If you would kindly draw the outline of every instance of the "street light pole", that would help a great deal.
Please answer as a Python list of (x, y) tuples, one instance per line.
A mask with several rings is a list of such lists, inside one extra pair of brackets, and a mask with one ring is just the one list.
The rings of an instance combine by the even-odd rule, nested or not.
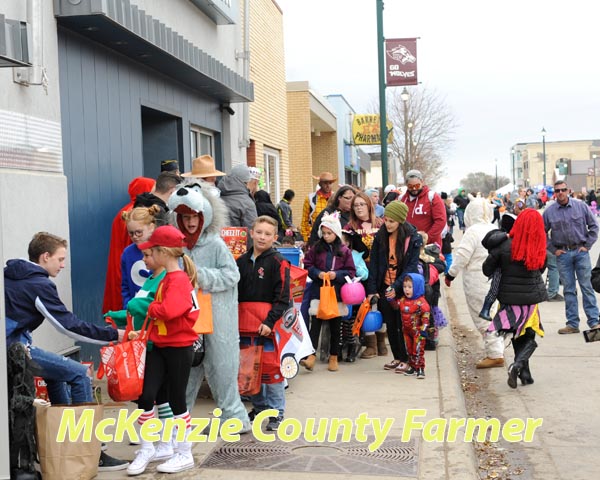
[(408, 120), (408, 104), (409, 94), (405, 86), (400, 95), (401, 99), (403, 102), (403, 118), (404, 132), (405, 140), (404, 138), (405, 150), (405, 163), (404, 161), (405, 170), (408, 171), (412, 169), (412, 165), (410, 163), (409, 153), (408, 136), (408, 129), (410, 128)]
[(544, 189), (546, 186), (546, 160), (545, 141), (546, 131), (544, 127), (543, 127), (541, 132), (543, 141), (543, 183)]
[(497, 191), (498, 187), (498, 172), (497, 167), (498, 161), (496, 157), (495, 162), (495, 188)]
[(515, 148), (511, 149), (512, 170), (512, 180), (513, 186), (517, 187), (516, 186), (516, 182), (515, 165)]
[(388, 185), (388, 159), (387, 136), (386, 95), (385, 70), (385, 66), (384, 47), (385, 41), (383, 33), (383, 0), (376, 0), (377, 18), (377, 40), (378, 52), (379, 74), (379, 93), (380, 115), (380, 136), (381, 154), (382, 176), (382, 188)]
[(597, 178), (596, 173), (596, 159), (597, 155), (595, 154), (592, 155), (593, 159), (594, 178), (594, 193), (595, 193), (597, 188), (596, 179)]

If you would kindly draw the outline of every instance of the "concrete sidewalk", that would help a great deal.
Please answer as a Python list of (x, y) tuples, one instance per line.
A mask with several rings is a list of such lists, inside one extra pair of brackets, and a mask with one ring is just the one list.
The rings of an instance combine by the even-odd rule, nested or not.
[[(438, 350), (426, 352), (426, 380), (419, 380), (383, 370), (383, 364), (392, 359), (390, 355), (366, 360), (358, 360), (352, 364), (341, 362), (339, 372), (328, 372), (326, 363), (318, 363), (312, 373), (302, 369), (296, 378), (292, 379), (286, 393), (286, 418), (297, 418), (303, 426), (307, 418), (355, 418), (362, 413), (367, 413), (370, 418), (393, 418), (394, 422), (388, 438), (401, 437), (407, 411), (411, 409), (426, 409), (426, 415), (419, 421), (425, 421), (436, 418), (466, 418), (465, 407), (450, 328), (441, 330)], [(414, 478), (431, 480), (454, 479), (468, 480), (478, 478), (473, 444), (461, 441), (436, 443), (424, 441), (419, 431), (412, 435), (412, 445), (416, 451), (412, 467), (417, 475), (404, 475), (405, 471), (390, 471), (390, 475), (370, 474), (375, 468), (369, 469), (369, 458), (365, 459), (366, 471), (351, 476), (357, 479), (388, 479)], [(298, 479), (311, 478), (347, 478), (351, 472), (345, 471), (343, 465), (338, 473), (316, 473), (305, 466), (306, 471), (290, 472), (255, 470), (231, 470), (208, 468), (198, 468), (178, 474), (168, 475), (168, 478), (239, 479), (279, 480), (283, 474), (287, 478)], [(137, 447), (124, 444), (109, 444), (108, 453), (121, 458), (131, 459)], [(194, 446), (193, 451), (198, 467), (218, 444), (212, 443), (199, 443)], [(211, 400), (199, 399), (193, 412), (192, 417), (211, 417), (214, 404)], [(98, 474), (98, 479), (128, 478), (125, 471)], [(331, 447), (339, 444), (319, 443), (323, 453), (316, 453), (317, 457), (331, 455)], [(151, 466), (141, 478), (157, 475), (155, 464)], [(384, 443), (380, 456), (385, 457), (386, 452)], [(332, 464), (340, 463), (335, 458)], [(374, 452), (373, 463), (377, 460)]]
[[(514, 354), (509, 339), (504, 342), (507, 346), (505, 352), (506, 368), (497, 368), (477, 371), (482, 383), (494, 399), (491, 414), (504, 422), (511, 418), (543, 418), (543, 425), (536, 430), (533, 443), (501, 443), (500, 447), (505, 449), (524, 466), (524, 471), (518, 478), (523, 479), (572, 480), (597, 478), (598, 468), (595, 462), (596, 446), (600, 444), (600, 416), (594, 412), (600, 398), (600, 376), (599, 372), (600, 342), (586, 344), (582, 334), (560, 335), (556, 331), (565, 325), (565, 302), (545, 302), (540, 305), (541, 320), (545, 330), (545, 337), (536, 339), (539, 346), (529, 362), (535, 384), (522, 386), (519, 380), (516, 391), (507, 386), (507, 367), (513, 362)], [(454, 321), (466, 328), (475, 329), (467, 309), (460, 275), (450, 288), (442, 287), (456, 311)], [(588, 329), (579, 294), (580, 330)], [(597, 242), (591, 253), (592, 266), (596, 263), (600, 249)]]

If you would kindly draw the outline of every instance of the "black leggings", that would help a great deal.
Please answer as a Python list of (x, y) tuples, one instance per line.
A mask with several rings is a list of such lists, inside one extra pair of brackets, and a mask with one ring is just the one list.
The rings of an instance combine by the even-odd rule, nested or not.
[(383, 319), (387, 326), (387, 330), (388, 338), (394, 359), (406, 363), (408, 360), (408, 356), (405, 344), (402, 328), (402, 323), (400, 317), (399, 310), (393, 310), (382, 291), (378, 304), (378, 308), (382, 315)]
[(187, 411), (185, 393), (190, 372), (193, 354), (192, 346), (186, 347), (158, 347), (154, 344), (153, 349), (147, 352), (145, 370), (144, 385), (142, 394), (138, 400), (138, 406), (145, 411), (153, 410), (155, 401), (163, 384), (167, 384), (168, 397), (170, 405), (174, 415), (181, 415)]
[(329, 320), (322, 320), (314, 316), (311, 318), (310, 335), (311, 341), (315, 350), (318, 351), (318, 346), (322, 322), (328, 322), (330, 329), (330, 342), (329, 355), (338, 355), (339, 345), (341, 339), (340, 334), (341, 317), (337, 317)]

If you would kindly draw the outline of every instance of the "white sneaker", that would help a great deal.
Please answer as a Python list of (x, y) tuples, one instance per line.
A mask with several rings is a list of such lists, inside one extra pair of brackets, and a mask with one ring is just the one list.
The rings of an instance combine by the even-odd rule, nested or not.
[(164, 463), (157, 466), (157, 471), (165, 473), (175, 473), (183, 471), (194, 467), (194, 460), (192, 455), (189, 451), (187, 452), (178, 452), (173, 455), (169, 460)]
[(173, 445), (172, 447), (172, 442), (159, 442), (157, 446), (155, 451), (155, 455), (152, 461), (154, 462), (159, 461), (164, 461), (169, 459), (173, 456), (174, 452)]
[(155, 455), (155, 449), (146, 449), (144, 448), (137, 451), (135, 459), (131, 463), (127, 469), (128, 475), (132, 476), (142, 474), (146, 469), (149, 463), (154, 459)]

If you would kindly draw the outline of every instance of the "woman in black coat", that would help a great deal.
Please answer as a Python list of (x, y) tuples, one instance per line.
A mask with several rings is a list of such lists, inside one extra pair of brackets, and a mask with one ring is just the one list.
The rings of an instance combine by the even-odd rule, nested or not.
[(501, 280), (497, 298), (501, 305), (488, 330), (500, 334), (513, 333), (512, 342), (515, 354), (514, 362), (508, 369), (508, 385), (512, 388), (517, 388), (517, 376), (524, 385), (533, 383), (529, 366), (529, 359), (536, 348), (535, 333), (543, 337), (544, 331), (540, 320), (538, 304), (548, 299), (542, 275), (546, 262), (546, 238), (543, 220), (540, 214), (532, 209), (525, 209), (517, 218), (509, 234), (496, 230), (488, 233), (481, 243), (487, 248), (494, 244), (482, 267), (483, 273), (487, 276), (491, 276), (497, 268), (501, 268)]
[(267, 216), (271, 217), (278, 222), (278, 232), (282, 230), (281, 220), (278, 214), (275, 205), (271, 202), (270, 194), (266, 191), (262, 190), (258, 190), (254, 195), (255, 202), (256, 204), (257, 216), (267, 215)]

